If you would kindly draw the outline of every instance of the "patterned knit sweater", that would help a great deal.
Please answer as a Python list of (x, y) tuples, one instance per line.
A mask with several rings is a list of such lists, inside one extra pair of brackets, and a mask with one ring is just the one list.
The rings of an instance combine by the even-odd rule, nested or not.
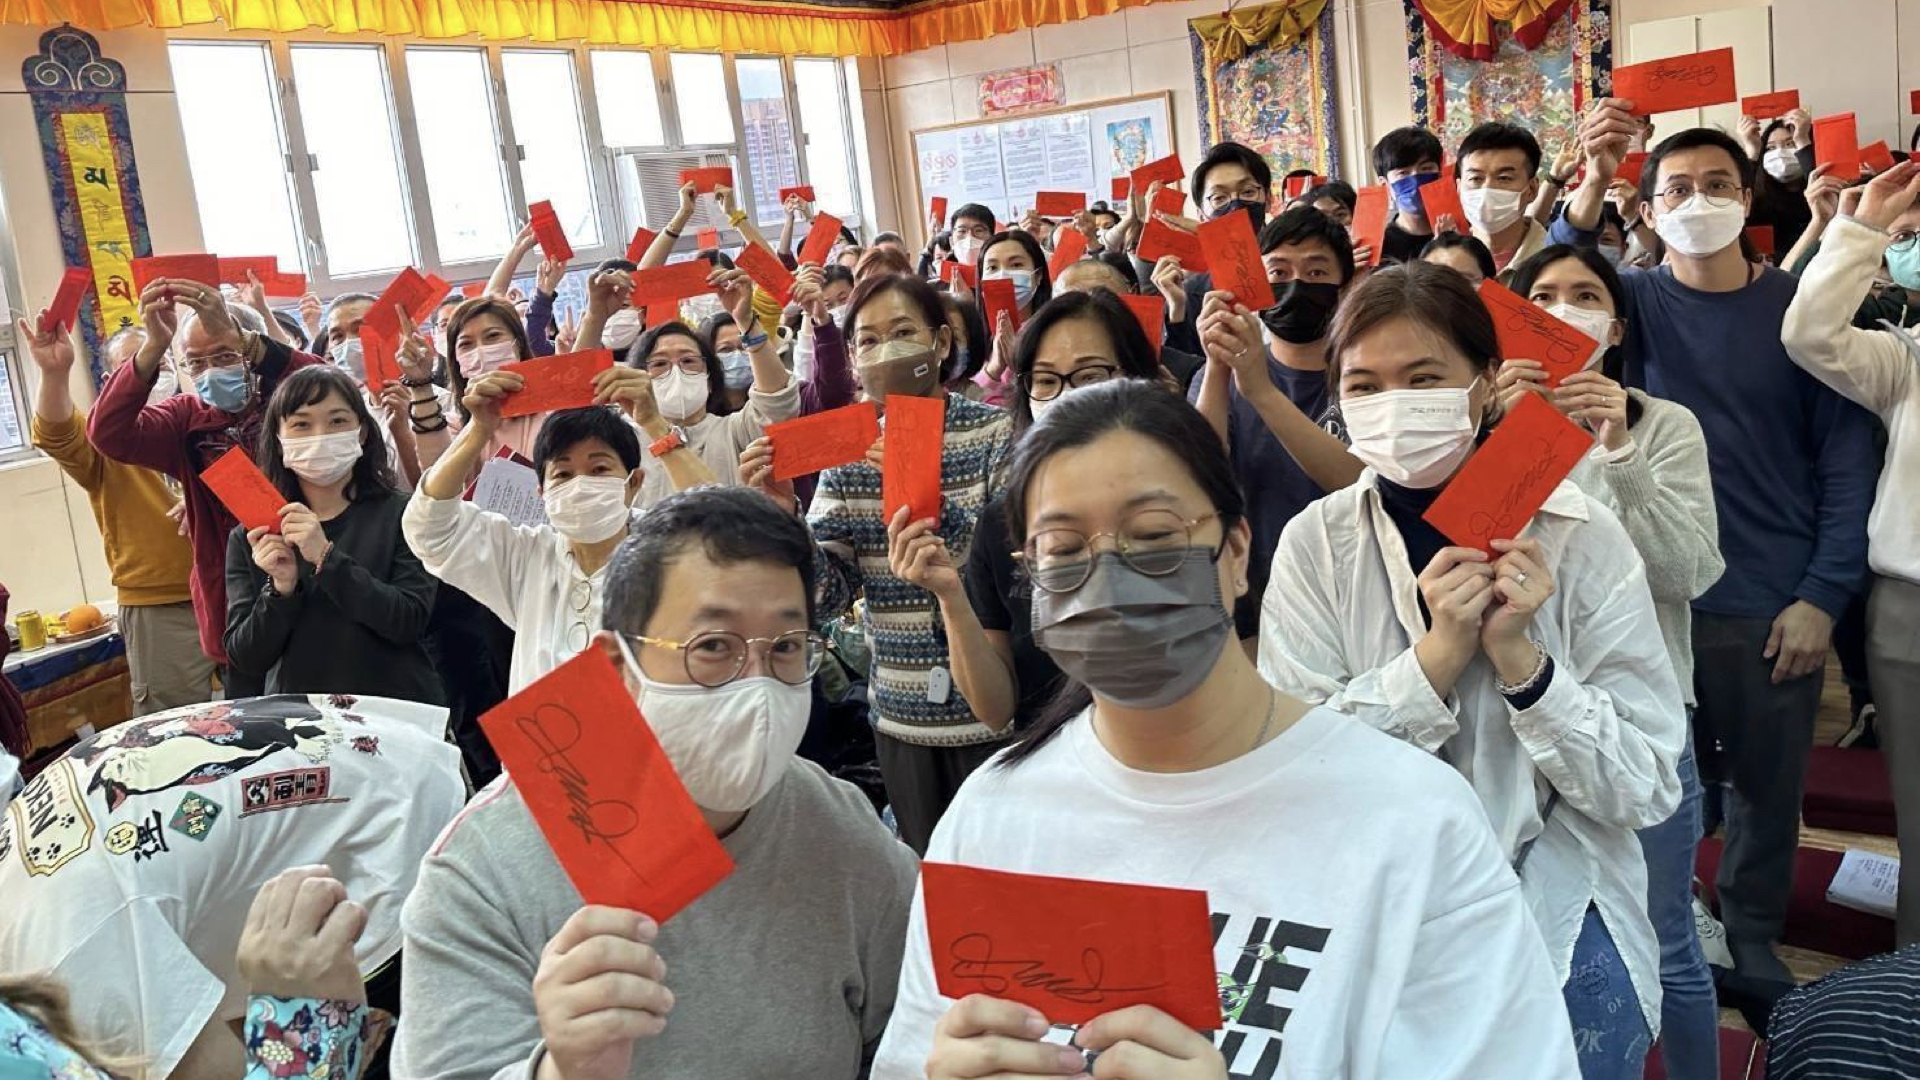
[[(933, 595), (894, 576), (889, 570), (887, 528), (882, 517), (881, 472), (863, 460), (825, 471), (808, 515), (820, 551), (818, 581), (820, 618), (830, 620), (848, 609), (858, 594), (866, 597), (864, 623), (871, 650), (870, 699), (880, 731), (905, 742), (936, 746), (961, 746), (993, 741), (1000, 737), (976, 719), (956, 684), (943, 704), (928, 701), (929, 673), (936, 667), (949, 668), (948, 647)], [(957, 566), (964, 566), (979, 512), (995, 496), (994, 473), (1011, 439), (1010, 417), (1005, 411), (950, 394), (946, 400), (939, 532)]]

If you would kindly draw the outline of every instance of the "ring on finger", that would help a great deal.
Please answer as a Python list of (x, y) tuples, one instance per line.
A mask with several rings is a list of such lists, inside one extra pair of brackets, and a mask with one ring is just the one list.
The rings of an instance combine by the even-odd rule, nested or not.
[(1526, 572), (1522, 571), (1517, 573), (1514, 579), (1516, 586), (1525, 587), (1529, 576)]

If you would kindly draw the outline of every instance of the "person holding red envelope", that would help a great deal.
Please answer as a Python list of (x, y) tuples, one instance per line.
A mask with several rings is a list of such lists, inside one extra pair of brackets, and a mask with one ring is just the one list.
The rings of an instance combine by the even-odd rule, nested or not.
[[(1483, 464), (1506, 470), (1479, 489), (1453, 491), (1490, 427), (1498, 440), (1501, 420), (1494, 380), (1499, 348), (1493, 317), (1459, 274), (1417, 261), (1375, 273), (1347, 298), (1333, 327), (1330, 358), (1352, 452), (1369, 466), (1357, 483), (1314, 503), (1288, 524), (1275, 555), (1261, 623), (1260, 667), (1284, 691), (1331, 706), (1453, 764), (1471, 779), (1503, 859), (1514, 864), (1580, 1040), (1580, 1075), (1589, 1080), (1638, 1080), (1659, 1022), (1659, 946), (1648, 916), (1645, 856), (1634, 830), (1666, 822), (1681, 798), (1677, 767), (1687, 731), (1681, 690), (1663, 643), (1643, 564), (1615, 516), (1515, 448)], [(1426, 519), (1430, 508), (1445, 498), (1472, 500), (1497, 531), (1485, 550), (1457, 545)], [(1540, 507), (1529, 519), (1496, 521), (1515, 504)]]
[[(678, 848), (678, 828), (709, 830), (733, 865), (720, 883), (672, 915), (583, 902), (577, 867), (560, 863), (511, 773), (477, 795), (424, 861), (404, 917), (406, 1029), (395, 1044), (395, 1075), (564, 1077), (621, 1080), (629, 1076), (854, 1078), (863, 1072), (892, 1009), (915, 873), (914, 855), (887, 833), (862, 793), (795, 754), (809, 723), (812, 684), (826, 641), (814, 628), (814, 545), (803, 522), (753, 491), (707, 488), (668, 496), (636, 523), (608, 567), (592, 643), (620, 671), (626, 709), (636, 706), (699, 815), (692, 823), (639, 820), (629, 827)], [(582, 755), (640, 753), (548, 703), (527, 719), (553, 748), (545, 760), (564, 770)], [(582, 787), (580, 796), (593, 802), (588, 841), (626, 837), (603, 824), (637, 812), (631, 793)]]
[(1776, 255), (1793, 250), (1812, 219), (1806, 195), (1815, 167), (1811, 116), (1803, 109), (1796, 108), (1764, 125), (1750, 116), (1742, 116), (1739, 139), (1750, 156), (1761, 165), (1754, 179), (1754, 202), (1748, 225), (1773, 228)]
[[(977, 269), (988, 332), (992, 341), (992, 352), (973, 381), (985, 391), (981, 399), (990, 405), (1005, 406), (1012, 397), (1010, 367), (1015, 334), (1022, 322), (1052, 297), (1051, 274), (1047, 258), (1038, 241), (1025, 230), (1007, 230), (994, 235), (979, 252)], [(995, 302), (989, 282), (1006, 281), (1010, 286), (1011, 306)]]
[(1373, 260), (1375, 266), (1415, 260), (1434, 233), (1433, 224), (1427, 221), (1419, 188), (1441, 177), (1444, 150), (1438, 138), (1427, 128), (1408, 125), (1389, 131), (1374, 145), (1372, 165), (1379, 183), (1387, 185), (1392, 193), (1392, 215), (1386, 226), (1381, 250)]
[[(1252, 551), (1241, 489), (1213, 429), (1179, 397), (1146, 380), (1116, 379), (1065, 394), (1018, 443), (1008, 469), (1007, 526), (1031, 585), (1033, 637), (1067, 675), (1062, 698), (991, 765), (969, 778), (934, 835), (925, 882), (934, 862), (1049, 877), (1204, 890), (1208, 915), (1195, 946), (1216, 978), (1218, 1030), (1197, 1030), (1149, 1002), (1156, 990), (1135, 955), (1092, 954), (1085, 968), (1056, 974), (1076, 1017), (1095, 1014), (1062, 1039), (1046, 1010), (1008, 1000), (972, 948), (1033, 927), (1020, 906), (930, 912), (930, 889), (915, 896), (897, 1002), (871, 1074), (882, 1078), (1107, 1075), (1145, 1078), (1308, 1075), (1366, 1080), (1416, 1076), (1440, 1080), (1571, 1077), (1576, 1057), (1549, 958), (1473, 793), (1443, 764), (1341, 714), (1270, 685), (1235, 641), (1229, 604), (1244, 588)], [(1015, 980), (1023, 953), (1010, 947), (989, 953)], [(1086, 920), (1127, 923), (1135, 912), (1089, 910)], [(932, 937), (930, 926), (960, 922), (965, 938)], [(979, 988), (959, 1001), (940, 992), (954, 982)], [(1166, 958), (1159, 967), (1185, 970), (1192, 957)], [(1150, 950), (1153, 928), (1133, 934)]]
[[(367, 404), (386, 436), (401, 481), (409, 490), (417, 484), (422, 471), (438, 459), (452, 440), (451, 420), (457, 409), (452, 392), (433, 383), (434, 355), (430, 344), (405, 312), (394, 313), (404, 334), (400, 342), (385, 342), (373, 331), (361, 334), (367, 315), (378, 299), (365, 293), (347, 293), (335, 298), (327, 307), (322, 318), (323, 342), (333, 363), (360, 384)], [(367, 375), (367, 339), (371, 337), (388, 352), (398, 376), (375, 392)]]

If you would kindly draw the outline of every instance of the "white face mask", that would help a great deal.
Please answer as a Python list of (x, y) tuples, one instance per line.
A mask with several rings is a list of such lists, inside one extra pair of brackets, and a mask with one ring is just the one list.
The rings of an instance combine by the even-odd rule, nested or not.
[(574, 543), (597, 543), (608, 539), (627, 529), (630, 515), (626, 495), (627, 480), (626, 476), (580, 476), (546, 487), (543, 498), (547, 519), (563, 536)]
[(295, 438), (283, 438), (281, 442), (282, 460), (289, 469), (306, 482), (323, 486), (337, 482), (350, 472), (363, 454), (362, 433), (357, 426), (352, 430)]
[(957, 261), (966, 264), (973, 264), (983, 242), (969, 234), (953, 238), (952, 250)]
[(830, 309), (829, 314), (831, 320), (836, 327), (844, 328), (847, 314), (850, 305), (844, 303)]
[(1803, 169), (1796, 153), (1789, 148), (1774, 148), (1766, 151), (1764, 155), (1764, 167), (1767, 173), (1775, 179), (1784, 182), (1792, 181), (1802, 175)]
[(705, 408), (709, 393), (708, 377), (704, 374), (696, 374), (683, 370), (677, 364), (666, 373), (651, 379), (657, 405), (663, 417), (669, 420), (678, 421), (690, 418)]
[(727, 813), (749, 810), (765, 797), (783, 777), (806, 731), (811, 709), (810, 684), (791, 685), (769, 676), (742, 677), (717, 688), (662, 683), (645, 678), (624, 636), (615, 635), (621, 651), (640, 682), (639, 707), (696, 806)]
[(1614, 319), (1603, 312), (1563, 303), (1543, 307), (1545, 311), (1595, 340), (1598, 344), (1594, 352), (1584, 365), (1582, 369), (1591, 369), (1601, 360), (1610, 344), (1610, 338)]
[(1696, 192), (1682, 206), (1665, 210), (1655, 219), (1655, 231), (1668, 246), (1689, 257), (1702, 258), (1716, 254), (1736, 242), (1745, 228), (1747, 209), (1738, 197), (1717, 208), (1710, 204), (1703, 193)]
[(1472, 393), (1479, 379), (1463, 388), (1414, 389), (1379, 392), (1342, 401), (1340, 407), (1350, 440), (1350, 452), (1386, 479), (1410, 489), (1431, 489), (1448, 479), (1471, 453), (1480, 424), (1472, 409)]
[(335, 365), (343, 369), (357, 382), (363, 383), (367, 380), (362, 342), (355, 337), (344, 340), (330, 349), (330, 358)]
[(461, 353), (457, 359), (460, 371), (466, 379), (471, 380), (519, 360), (518, 345), (511, 337), (497, 342), (475, 346)]
[(604, 346), (615, 351), (624, 353), (638, 337), (642, 329), (640, 313), (636, 310), (629, 308), (616, 312), (608, 317), (602, 331), (602, 341)]
[(1460, 192), (1462, 207), (1471, 225), (1483, 233), (1494, 234), (1508, 228), (1520, 219), (1522, 193), (1489, 187), (1465, 189)]

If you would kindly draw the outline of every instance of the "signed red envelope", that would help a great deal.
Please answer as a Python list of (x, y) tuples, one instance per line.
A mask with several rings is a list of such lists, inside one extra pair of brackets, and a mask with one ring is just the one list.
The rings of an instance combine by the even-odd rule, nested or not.
[(882, 484), (884, 520), (889, 521), (902, 505), (911, 506), (910, 520), (939, 519), (941, 507), (941, 473), (945, 404), (943, 399), (900, 394), (887, 396), (885, 440), (883, 455)]
[(505, 398), (500, 408), (501, 418), (512, 418), (592, 405), (594, 396), (593, 380), (598, 373), (612, 368), (615, 362), (612, 351), (604, 348), (550, 356), (505, 365), (499, 370), (521, 374), (525, 380), (523, 388)]
[(1035, 193), (1034, 211), (1043, 217), (1070, 217), (1087, 208), (1087, 198), (1084, 193), (1074, 192), (1043, 191)]
[(1861, 161), (1855, 114), (1847, 113), (1814, 119), (1813, 130), (1816, 165), (1831, 165), (1830, 174), (1848, 183), (1858, 179)]
[(644, 226), (640, 226), (636, 230), (626, 249), (626, 260), (637, 265), (659, 235)]
[(1886, 140), (1880, 140), (1859, 149), (1859, 159), (1877, 174), (1892, 168), (1896, 163)]
[(1193, 234), (1174, 228), (1156, 218), (1145, 223), (1136, 252), (1137, 257), (1151, 265), (1163, 257), (1170, 255), (1179, 258), (1181, 268), (1188, 272), (1202, 272), (1208, 269), (1205, 255), (1197, 237)]
[(680, 181), (682, 186), (688, 183), (694, 184), (696, 192), (707, 193), (714, 191), (718, 187), (733, 187), (732, 168), (724, 166), (701, 167), (682, 170), (680, 174)]
[(1538, 361), (1547, 371), (1549, 387), (1557, 386), (1562, 379), (1584, 368), (1600, 343), (1490, 278), (1483, 281), (1478, 291), (1494, 320), (1502, 356), (1506, 359), (1524, 359)]
[(633, 287), (630, 299), (631, 306), (645, 306), (654, 301), (676, 301), (710, 292), (708, 278), (714, 268), (703, 259), (696, 258), (635, 271), (632, 275)]
[(808, 264), (823, 266), (834, 245), (838, 240), (843, 226), (841, 220), (823, 212), (816, 215), (796, 259), (796, 265)]
[(947, 215), (949, 202), (947, 196), (931, 196), (929, 202), (929, 219), (939, 222), (941, 226), (945, 227), (948, 221)]
[(235, 446), (202, 471), (199, 478), (246, 530), (264, 526), (277, 533), (280, 527), (280, 509), (291, 502), (273, 486), (242, 448)]
[(1744, 233), (1756, 253), (1763, 256), (1775, 254), (1775, 246), (1774, 231), (1772, 226), (1750, 226), (1745, 229)]
[(1516, 538), (1554, 490), (1593, 446), (1593, 436), (1564, 416), (1539, 394), (1525, 393), (1501, 421), (1492, 434), (1422, 516), (1458, 546), (1477, 548), (1492, 554), (1491, 540)]
[(369, 390), (376, 394), (380, 393), (388, 383), (399, 381), (402, 376), (398, 366), (396, 345), (363, 321), (358, 336), (362, 346), (365, 381)]
[(38, 327), (39, 333), (43, 335), (71, 329), (76, 322), (78, 311), (92, 280), (91, 274), (86, 267), (69, 267), (64, 271), (61, 282)]
[(747, 273), (754, 282), (783, 306), (789, 301), (795, 278), (771, 251), (757, 244), (749, 243), (734, 256), (736, 267)]
[(1129, 198), (1130, 189), (1130, 179), (1125, 176), (1111, 178), (1110, 199), (1115, 202)]
[(590, 647), (479, 718), (480, 724), (561, 865), (586, 903), (636, 910), (663, 924), (729, 874), (734, 864), (693, 802), (613, 664), (599, 647)]
[(1452, 176), (1442, 176), (1438, 179), (1423, 184), (1417, 189), (1427, 221), (1435, 224), (1444, 216), (1451, 216), (1457, 228), (1466, 229), (1471, 226), (1465, 214), (1457, 183)]
[(983, 306), (983, 316), (990, 336), (998, 332), (999, 316), (1002, 312), (1006, 313), (1014, 330), (1018, 331), (1022, 323), (1013, 281), (1003, 278), (990, 278), (981, 282), (979, 290)]
[(1048, 261), (1050, 280), (1057, 280), (1063, 271), (1086, 254), (1088, 245), (1086, 236), (1077, 228), (1063, 227), (1055, 232), (1055, 248)]
[(1052, 1024), (1082, 1024), (1104, 1014), (1135, 1005), (1151, 1005), (1199, 1032), (1220, 1029), (1222, 1020), (1208, 896), (1201, 891), (1006, 872), (929, 861), (920, 867), (924, 910), (937, 987), (942, 995), (958, 1000), (976, 992), (1034, 1007)]
[(715, 228), (703, 228), (696, 231), (696, 246), (701, 249), (717, 249), (720, 243), (719, 230)]
[(1151, 209), (1153, 213), (1164, 214), (1171, 216), (1183, 216), (1186, 209), (1186, 197), (1184, 193), (1175, 188), (1163, 187), (1156, 195)]
[(1681, 56), (1670, 57), (1613, 69), (1613, 96), (1631, 101), (1635, 113), (1643, 116), (1737, 101), (1733, 49), (1723, 48)]
[(221, 283), (217, 256), (203, 254), (182, 254), (132, 259), (132, 265), (136, 295), (154, 280), (162, 278), (193, 281), (216, 289)]
[(1156, 181), (1169, 186), (1183, 182), (1184, 174), (1177, 152), (1135, 168), (1130, 175), (1131, 184), (1133, 189), (1144, 193), (1150, 184)]
[(777, 199), (784, 204), (789, 197), (797, 195), (805, 202), (811, 203), (816, 201), (814, 189), (810, 184), (779, 188)]
[(1745, 97), (1741, 99), (1741, 110), (1744, 115), (1763, 120), (1773, 119), (1800, 107), (1800, 99), (1797, 89), (1789, 89)]
[(217, 257), (217, 265), (222, 284), (247, 285), (249, 269), (264, 284), (268, 277), (277, 273), (277, 260), (273, 257), (223, 257)]
[(1391, 193), (1386, 185), (1376, 185), (1358, 190), (1350, 231), (1354, 244), (1370, 248), (1371, 259), (1368, 265), (1379, 265), (1383, 253), (1384, 239), (1390, 211)]
[(1623, 179), (1636, 186), (1639, 184), (1647, 157), (1646, 152), (1632, 152), (1624, 155), (1615, 172), (1616, 178)]
[(1265, 271), (1251, 219), (1245, 213), (1231, 213), (1199, 225), (1197, 236), (1212, 277), (1214, 288), (1232, 292), (1236, 302), (1258, 312), (1274, 305), (1273, 293)]
[(1158, 292), (1151, 294), (1130, 294), (1120, 297), (1132, 313), (1153, 348), (1155, 356), (1159, 355), (1164, 340), (1166, 301)]
[(773, 443), (773, 479), (783, 481), (861, 460), (880, 436), (877, 413), (871, 402), (860, 402), (848, 406), (768, 425), (765, 433)]
[(546, 258), (562, 264), (574, 258), (574, 252), (566, 236), (551, 202), (542, 200), (529, 205), (530, 223), (535, 232), (536, 238)]

